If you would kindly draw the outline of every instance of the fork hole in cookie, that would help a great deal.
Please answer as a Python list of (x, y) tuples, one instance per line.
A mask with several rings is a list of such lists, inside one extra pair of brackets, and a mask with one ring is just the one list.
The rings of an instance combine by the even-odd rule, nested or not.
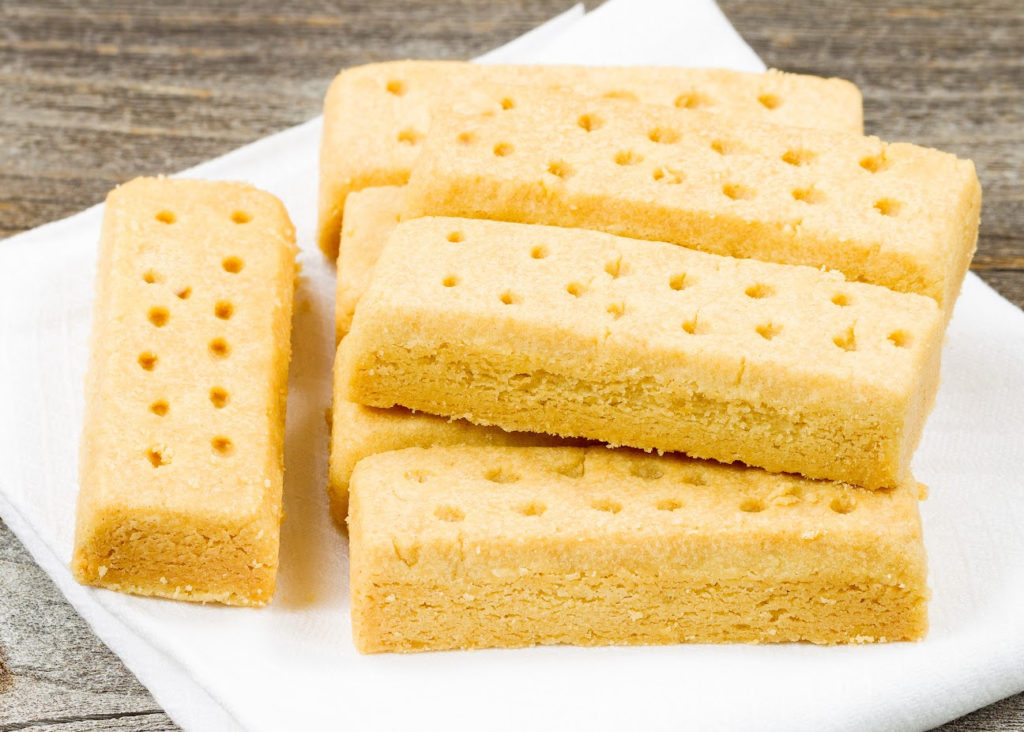
[(816, 153), (806, 149), (798, 148), (787, 150), (781, 157), (782, 161), (790, 165), (800, 167), (810, 165), (817, 157)]
[(834, 345), (843, 350), (848, 352), (856, 350), (856, 341), (854, 331), (852, 326), (842, 333), (833, 337), (833, 341)]
[(898, 348), (906, 348), (910, 346), (911, 337), (909, 333), (903, 330), (898, 330), (891, 332), (886, 339), (893, 345)]
[(543, 503), (536, 501), (529, 501), (529, 502), (522, 504), (517, 507), (517, 511), (522, 515), (528, 517), (538, 517), (544, 514), (547, 508)]
[(650, 462), (645, 461), (631, 465), (629, 469), (629, 474), (634, 477), (649, 481), (654, 480), (658, 480), (664, 476), (664, 472), (661, 467)]
[(897, 216), (900, 212), (902, 208), (902, 204), (900, 202), (893, 199), (886, 198), (878, 201), (874, 204), (874, 209), (880, 214), (884, 216), (891, 217)]
[(425, 135), (421, 132), (412, 128), (408, 128), (398, 132), (397, 141), (401, 144), (410, 145), (412, 146), (417, 145), (424, 139)]
[(219, 409), (226, 407), (229, 401), (229, 394), (227, 390), (220, 386), (216, 386), (210, 389), (209, 396), (210, 401), (214, 408)]
[(560, 179), (564, 180), (572, 176), (574, 172), (573, 168), (565, 161), (557, 160), (549, 163), (547, 170), (548, 173)]
[(746, 288), (745, 293), (746, 296), (753, 299), (762, 299), (774, 295), (774, 288), (767, 284), (763, 283), (756, 283)]
[(401, 80), (394, 79), (388, 81), (385, 88), (388, 93), (397, 96), (402, 96), (406, 93), (407, 89), (405, 82)]
[(233, 274), (237, 274), (241, 272), (244, 267), (244, 263), (242, 259), (236, 256), (230, 256), (222, 259), (222, 267), (224, 271)]
[(584, 461), (581, 456), (581, 459), (571, 461), (563, 464), (555, 468), (555, 473), (571, 479), (578, 479), (583, 477), (585, 472), (585, 466)]
[(184, 300), (188, 299), (192, 293), (192, 287), (187, 286), (178, 290), (175, 294), (179, 299)]
[(167, 401), (160, 398), (152, 403), (149, 408), (150, 412), (158, 416), (162, 417), (166, 415), (169, 409), (169, 405)]
[(670, 277), (669, 284), (670, 288), (675, 291), (680, 291), (688, 287), (690, 283), (688, 282), (686, 273), (679, 273)]
[(684, 178), (683, 174), (676, 170), (665, 166), (659, 166), (653, 170), (652, 177), (655, 182), (661, 183), (667, 185), (676, 185), (682, 183)]
[(149, 309), (147, 316), (148, 321), (155, 327), (160, 328), (165, 326), (169, 320), (169, 311), (163, 307), (157, 306)]
[(215, 304), (214, 313), (217, 318), (223, 320), (229, 320), (233, 315), (234, 311), (234, 307), (232, 303), (227, 301), (220, 301)]
[(567, 292), (574, 297), (578, 297), (582, 295), (584, 289), (583, 285), (577, 282), (570, 282), (566, 287)]
[(252, 215), (246, 211), (240, 210), (236, 210), (231, 215), (232, 222), (240, 225), (249, 223), (252, 219)]
[(577, 122), (578, 126), (589, 133), (597, 130), (604, 126), (604, 122), (603, 118), (595, 114), (585, 114), (580, 116)]
[(520, 478), (520, 475), (501, 466), (489, 469), (484, 474), (484, 479), (492, 482), (504, 484), (517, 482)]
[(623, 166), (630, 166), (638, 164), (644, 160), (643, 156), (631, 150), (617, 152), (614, 158), (614, 162), (618, 165)]
[(633, 102), (635, 103), (640, 101), (636, 94), (634, 92), (627, 90), (613, 90), (603, 94), (601, 98), (610, 99), (614, 99)]
[(754, 189), (740, 184), (730, 183), (723, 186), (722, 191), (725, 196), (732, 200), (750, 200), (756, 196)]
[(693, 318), (686, 320), (682, 323), (682, 330), (689, 335), (703, 335), (709, 332), (709, 328), (707, 324), (704, 320), (699, 320), (695, 315)]
[(513, 292), (509, 291), (504, 291), (499, 297), (500, 302), (506, 305), (510, 305), (517, 304), (521, 302), (521, 298)]
[(711, 142), (710, 146), (712, 150), (720, 155), (729, 155), (739, 153), (744, 148), (741, 144), (731, 140), (723, 139), (716, 139)]
[(764, 340), (771, 340), (781, 332), (782, 326), (770, 322), (756, 326), (756, 331)]
[(765, 109), (772, 110), (779, 108), (781, 106), (782, 102), (781, 98), (777, 95), (772, 93), (764, 93), (758, 96), (757, 100)]
[(679, 141), (681, 134), (676, 130), (671, 128), (661, 127), (656, 127), (648, 131), (648, 139), (655, 143), (662, 144), (672, 144)]
[(616, 514), (622, 510), (622, 504), (611, 499), (596, 499), (591, 502), (590, 505), (592, 509), (613, 514)]
[(656, 505), (656, 509), (663, 511), (669, 511), (669, 512), (678, 510), (682, 508), (682, 504), (679, 500), (672, 498), (660, 500)]
[(215, 436), (211, 441), (211, 445), (215, 453), (220, 456), (225, 457), (230, 456), (234, 451), (234, 446), (231, 440), (225, 436)]
[(791, 194), (794, 200), (807, 204), (819, 204), (827, 201), (827, 196), (820, 190), (810, 185), (810, 187), (794, 189)]
[(626, 310), (626, 305), (622, 302), (614, 302), (607, 305), (606, 312), (612, 316), (616, 320), (623, 316)]
[(230, 353), (230, 346), (226, 340), (226, 339), (218, 337), (211, 340), (209, 344), (209, 352), (214, 358), (223, 359), (227, 357)]
[(459, 134), (456, 139), (459, 144), (464, 145), (470, 145), (476, 141), (476, 135), (472, 132), (467, 131)]
[(855, 509), (855, 500), (851, 497), (847, 495), (838, 495), (830, 503), (831, 510), (840, 514), (849, 514)]
[(164, 210), (157, 213), (155, 217), (158, 222), (169, 225), (175, 223), (177, 219), (176, 215), (172, 212), (168, 210)]
[(435, 507), (434, 516), (441, 521), (450, 522), (459, 522), (464, 520), (465, 514), (462, 510), (457, 507), (445, 504)]
[(163, 282), (163, 276), (153, 270), (148, 270), (143, 273), (142, 280), (147, 284), (154, 284), (158, 283)]
[(138, 362), (141, 368), (146, 371), (153, 371), (158, 361), (158, 357), (154, 353), (147, 351), (139, 355)]
[(844, 293), (837, 293), (831, 298), (831, 302), (836, 305), (840, 307), (846, 307), (850, 305), (851, 301), (848, 295)]
[(464, 241), (464, 236), (462, 232), (457, 230), (449, 233), (446, 238), (448, 242), (453, 243), (459, 243)]
[(500, 101), (500, 105), (503, 110), (507, 111), (515, 108), (516, 106), (515, 100), (509, 97), (505, 97)]
[(691, 91), (679, 95), (674, 101), (674, 106), (683, 109), (694, 109), (706, 106), (710, 106), (710, 99), (706, 95), (696, 91)]
[(459, 280), (458, 276), (454, 275), (447, 275), (442, 281), (442, 285), (447, 288), (452, 288), (459, 284)]
[(888, 167), (888, 162), (883, 151), (877, 155), (864, 157), (859, 162), (859, 166), (863, 169), (873, 174), (883, 171)]
[(543, 245), (537, 245), (532, 248), (530, 252), (530, 257), (533, 259), (544, 259), (549, 255), (549, 251), (547, 247)]
[(746, 498), (741, 503), (739, 507), (742, 512), (751, 513), (755, 513), (763, 511), (765, 509), (765, 505), (764, 501), (758, 498)]
[(170, 458), (165, 453), (164, 449), (160, 447), (151, 447), (146, 450), (146, 457), (154, 468), (157, 468), (166, 465), (170, 463)]
[(493, 154), (498, 157), (506, 157), (511, 155), (514, 151), (514, 147), (509, 143), (497, 143), (493, 149)]

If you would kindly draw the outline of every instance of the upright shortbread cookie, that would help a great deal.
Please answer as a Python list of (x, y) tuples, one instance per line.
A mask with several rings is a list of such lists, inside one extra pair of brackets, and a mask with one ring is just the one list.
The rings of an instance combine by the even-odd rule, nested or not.
[(373, 268), (391, 232), (397, 224), (401, 213), (403, 188), (395, 186), (386, 186), (365, 189), (351, 194), (346, 198), (344, 223), (337, 260), (336, 309), (335, 321), (337, 342), (347, 333), (358, 302), (368, 285)]
[(824, 644), (918, 640), (927, 633), (926, 561), (915, 492), (911, 486), (873, 492), (838, 483), (814, 481), (755, 470), (605, 448), (465, 448), (406, 449), (361, 460), (353, 475), (349, 533), (353, 636), (361, 653), (563, 644), (588, 645), (803, 641)]
[(668, 242), (716, 254), (836, 269), (848, 278), (931, 297), (950, 313), (976, 244), (981, 194), (973, 163), (939, 151), (852, 134), (741, 123), (719, 126), (712, 115), (534, 90), (494, 88), (491, 95), (508, 95), (515, 103), (510, 109), (487, 115), (437, 114), (406, 189), (406, 216), (442, 215), (588, 228), (626, 236)]
[(341, 367), (351, 401), (378, 407), (400, 406), (504, 428), (594, 439), (617, 445), (671, 451), (877, 488), (896, 485), (909, 477), (909, 463), (937, 387), (942, 330), (941, 314), (932, 299), (845, 281), (838, 273), (710, 255), (669, 244), (627, 239), (597, 232), (479, 220), (427, 218), (400, 223), (376, 266), (371, 287), (358, 307)]
[(141, 177), (117, 188), (107, 198), (101, 242), (83, 437), (73, 570), (79, 582), (137, 594), (241, 605), (264, 605), (274, 593), (282, 503), (282, 453), (294, 271), (294, 228), (279, 200), (246, 184)]
[(862, 128), (861, 93), (848, 81), (770, 71), (763, 75), (715, 69), (690, 69), (645, 67), (483, 66), (459, 62), (405, 61), (365, 65), (343, 71), (333, 82), (326, 96), (320, 163), (320, 207), (319, 236), (321, 248), (332, 257), (336, 255), (344, 203), (350, 192), (373, 186), (401, 185), (407, 180), (437, 105), (453, 98), (465, 103), (479, 84), (521, 84), (570, 90), (591, 97), (608, 97), (718, 113), (732, 118), (860, 132)]

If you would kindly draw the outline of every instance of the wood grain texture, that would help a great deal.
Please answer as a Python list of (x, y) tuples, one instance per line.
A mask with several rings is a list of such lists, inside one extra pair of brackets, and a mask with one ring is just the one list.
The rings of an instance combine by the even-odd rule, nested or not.
[[(139, 0), (0, 0), (0, 238), (97, 204), (112, 185), (137, 175), (176, 171), (318, 114), (329, 80), (342, 66), (401, 57), (468, 58), (513, 38), (568, 7), (572, 0), (448, 0), (430, 3), (416, 0), (267, 0), (158, 3)], [(846, 77), (860, 84), (865, 96), (867, 128), (884, 138), (933, 145), (975, 159), (984, 189), (983, 225), (974, 270), (1019, 306), (1024, 303), (1024, 76), (1024, 4), (1014, 0), (910, 3), (758, 0), (720, 0), (724, 11), (767, 64), (792, 71)], [(133, 676), (93, 635), (7, 528), (0, 522), (0, 716), (0, 730), (177, 730)], [(1024, 693), (944, 726), (946, 732), (1024, 729)]]

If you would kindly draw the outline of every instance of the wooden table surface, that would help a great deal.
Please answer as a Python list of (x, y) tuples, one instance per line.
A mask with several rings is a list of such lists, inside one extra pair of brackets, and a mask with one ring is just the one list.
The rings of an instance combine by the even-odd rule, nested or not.
[[(343, 66), (395, 58), (469, 58), (517, 36), (569, 6), (572, 0), (455, 0), (429, 3), (412, 0), (267, 0), (157, 3), (137, 0), (0, 0), (0, 239), (98, 203), (113, 185), (137, 175), (174, 172), (316, 115), (329, 80)], [(724, 11), (767, 64), (786, 70), (852, 79), (864, 90), (867, 130), (884, 138), (932, 145), (975, 160), (984, 190), (982, 233), (973, 269), (1018, 306), (1024, 303), (1024, 4), (1018, 0), (906, 3), (829, 1), (790, 3), (773, 0), (720, 0)], [(0, 527), (0, 730), (177, 729), (137, 680), (93, 635), (5, 525)], [(949, 724), (947, 730), (1024, 730), (1024, 693)]]

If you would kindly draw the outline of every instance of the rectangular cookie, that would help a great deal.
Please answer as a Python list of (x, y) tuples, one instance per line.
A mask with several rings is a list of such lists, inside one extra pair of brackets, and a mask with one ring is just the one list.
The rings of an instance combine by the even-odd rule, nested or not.
[(277, 198), (246, 184), (141, 177), (114, 189), (107, 198), (100, 248), (80, 466), (80, 487), (72, 568), (77, 581), (123, 592), (195, 601), (258, 606), (269, 601), (274, 591), (282, 510), (283, 440), (295, 264), (294, 227)]
[(368, 285), (373, 268), (391, 232), (397, 224), (401, 212), (403, 187), (384, 186), (364, 189), (350, 194), (346, 200), (344, 221), (337, 261), (336, 308), (335, 322), (337, 343), (348, 331), (357, 303)]
[(593, 229), (630, 237), (669, 242), (716, 254), (835, 269), (850, 279), (933, 297), (949, 315), (976, 244), (982, 192), (972, 162), (935, 150), (843, 132), (778, 127), (738, 122), (720, 126), (710, 114), (526, 89), (493, 88), (492, 96), (505, 95), (515, 103), (510, 109), (487, 115), (437, 114), (407, 186), (405, 217), (436, 215), (491, 219)]
[(862, 128), (862, 105), (860, 91), (848, 81), (771, 71), (757, 74), (716, 69), (690, 69), (654, 67), (486, 66), (451, 61), (402, 61), (364, 65), (345, 70), (336, 77), (326, 95), (320, 161), (319, 239), (321, 248), (331, 257), (336, 257), (343, 210), (347, 193), (370, 187), (405, 184), (424, 137), (430, 127), (433, 110), (447, 98), (471, 105), (474, 89), (481, 84), (524, 84), (544, 88), (568, 89), (592, 97), (604, 96), (681, 108), (707, 110), (732, 118), (860, 132)]
[(733, 466), (605, 448), (452, 447), (388, 452), (361, 460), (353, 473), (349, 537), (353, 635), (357, 650), (367, 653), (546, 645), (806, 642), (828, 644), (919, 640), (927, 633), (926, 560), (915, 491), (910, 485), (881, 492)]
[(422, 218), (401, 223), (392, 234), (354, 319), (340, 367), (349, 400), (375, 407), (401, 406), (483, 424), (685, 454), (880, 488), (907, 480), (910, 460), (937, 389), (942, 333), (942, 315), (931, 299), (844, 280), (838, 273), (706, 254), (669, 244), (634, 240), (592, 231), (469, 219)]

